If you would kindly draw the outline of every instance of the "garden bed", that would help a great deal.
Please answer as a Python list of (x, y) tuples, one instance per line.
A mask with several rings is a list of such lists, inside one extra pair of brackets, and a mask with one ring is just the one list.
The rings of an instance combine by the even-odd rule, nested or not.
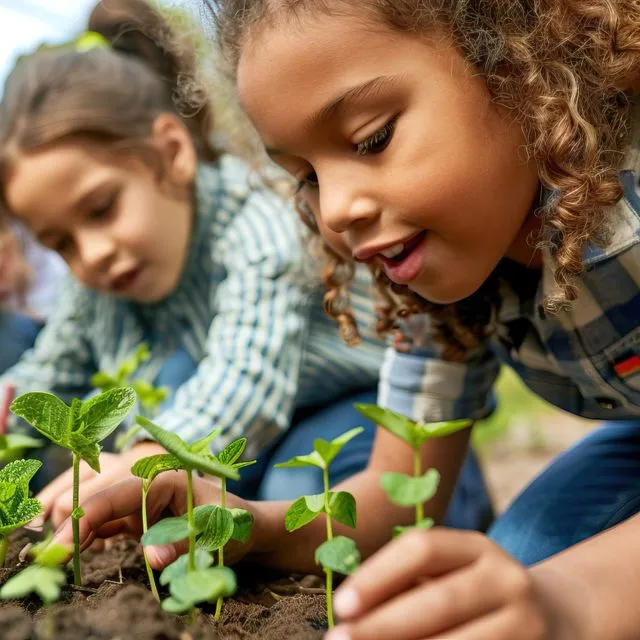
[[(322, 579), (315, 576), (284, 577), (258, 567), (246, 565), (237, 567), (239, 590), (235, 597), (225, 602), (221, 618), (217, 623), (213, 618), (214, 606), (199, 610), (194, 624), (185, 616), (177, 616), (165, 613), (147, 588), (144, 564), (136, 541), (122, 538), (115, 541), (104, 551), (87, 550), (83, 555), (82, 574), (84, 587), (65, 586), (61, 602), (45, 609), (36, 597), (0, 604), (0, 636), (4, 640), (123, 640), (242, 640), (251, 638), (301, 640), (322, 638), (326, 630), (326, 606)], [(22, 566), (19, 559), (20, 551), (29, 540), (29, 533), (13, 537), (5, 563), (6, 568), (0, 570), (0, 586)]]

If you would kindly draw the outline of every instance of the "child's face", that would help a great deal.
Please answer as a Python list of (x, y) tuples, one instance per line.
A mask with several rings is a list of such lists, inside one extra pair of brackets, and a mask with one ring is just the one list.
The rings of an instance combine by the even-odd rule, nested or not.
[(256, 25), (249, 34), (238, 66), (238, 89), (242, 103), (259, 131), (272, 158), (305, 185), (302, 192), (326, 241), (344, 257), (381, 262), (390, 278), (434, 302), (449, 303), (467, 297), (477, 289), (504, 255), (529, 260), (523, 223), (536, 201), (539, 183), (535, 165), (524, 156), (522, 128), (508, 120), (508, 114), (491, 103), (485, 82), (468, 67), (459, 53), (445, 41), (400, 34), (359, 15), (334, 17), (312, 14), (275, 26)]
[(56, 251), (65, 259), (76, 278), (89, 288), (122, 298), (142, 302), (153, 302), (163, 299), (175, 288), (185, 263), (192, 221), (193, 207), (187, 178), (166, 182), (174, 177), (171, 166), (164, 181), (160, 182), (150, 167), (133, 158), (118, 158), (90, 151), (86, 146), (71, 142), (59, 144), (23, 155), (17, 160), (6, 186), (6, 197), (10, 210), (29, 227), (42, 244)]

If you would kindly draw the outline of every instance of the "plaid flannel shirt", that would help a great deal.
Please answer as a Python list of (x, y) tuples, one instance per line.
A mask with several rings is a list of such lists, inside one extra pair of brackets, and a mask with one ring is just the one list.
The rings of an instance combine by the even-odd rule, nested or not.
[(444, 362), (430, 340), (428, 318), (418, 318), (411, 326), (417, 343), (409, 354), (387, 350), (381, 374), (378, 402), (386, 407), (419, 420), (436, 420), (485, 417), (494, 407), (492, 392), (501, 363), (511, 365), (534, 392), (549, 402), (571, 413), (594, 419), (629, 419), (640, 416), (640, 128), (636, 108), (635, 131), (621, 173), (625, 196), (611, 211), (612, 240), (604, 250), (590, 245), (585, 252), (585, 270), (580, 279), (578, 298), (569, 309), (551, 317), (543, 311), (542, 301), (553, 286), (554, 260), (544, 255), (542, 273), (532, 289), (514, 286), (515, 277), (501, 283), (502, 304), (498, 314), (498, 331), (462, 363)]

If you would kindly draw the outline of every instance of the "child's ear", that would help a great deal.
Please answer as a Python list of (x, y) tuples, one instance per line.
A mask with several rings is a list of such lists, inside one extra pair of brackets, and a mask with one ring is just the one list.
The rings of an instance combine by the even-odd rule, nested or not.
[(172, 114), (166, 113), (158, 116), (153, 124), (152, 137), (162, 155), (167, 178), (172, 183), (179, 186), (190, 186), (195, 178), (198, 160), (195, 147), (188, 131), (180, 119)]

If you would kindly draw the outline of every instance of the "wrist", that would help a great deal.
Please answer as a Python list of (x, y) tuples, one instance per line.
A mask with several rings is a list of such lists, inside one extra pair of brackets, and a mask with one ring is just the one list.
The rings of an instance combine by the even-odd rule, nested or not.
[(272, 553), (278, 549), (279, 541), (287, 540), (287, 533), (284, 527), (284, 515), (287, 509), (281, 510), (278, 506), (284, 503), (287, 508), (289, 503), (268, 502), (258, 501), (247, 501), (246, 509), (250, 511), (254, 517), (254, 525), (250, 542), (251, 548), (250, 554), (267, 554)]
[(589, 635), (584, 627), (584, 602), (581, 595), (584, 585), (579, 584), (564, 572), (560, 571), (553, 566), (553, 559), (529, 569), (538, 601), (544, 613), (548, 626), (548, 640), (588, 640)]

